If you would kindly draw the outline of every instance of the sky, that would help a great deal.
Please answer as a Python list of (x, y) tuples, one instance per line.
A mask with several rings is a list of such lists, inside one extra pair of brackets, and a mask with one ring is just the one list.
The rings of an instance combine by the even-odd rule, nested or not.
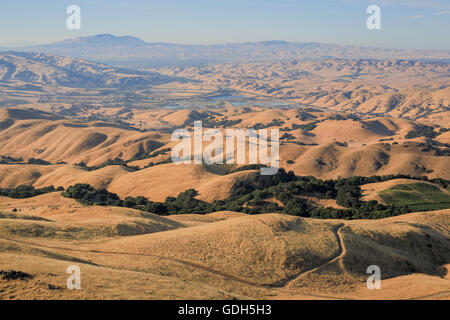
[[(65, 39), (104, 33), (136, 36), (148, 42), (164, 42), (190, 44), (209, 44), (279, 40), (298, 42), (317, 42), (349, 45), (409, 49), (450, 49), (450, 0), (250, 0), (71, 0), (0, 0), (0, 46), (17, 46), (49, 43)], [(69, 16), (66, 12), (68, 5), (78, 5), (81, 10), (81, 30), (68, 30), (65, 22)], [(368, 30), (366, 23), (368, 16), (366, 10), (369, 5), (378, 5), (381, 10), (381, 30)]]

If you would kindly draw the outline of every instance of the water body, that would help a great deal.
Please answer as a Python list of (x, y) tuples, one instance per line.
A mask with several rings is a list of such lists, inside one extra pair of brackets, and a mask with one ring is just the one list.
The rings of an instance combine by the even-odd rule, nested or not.
[(243, 96), (237, 95), (224, 95), (222, 96), (218, 96), (210, 98), (211, 100), (218, 101), (234, 100), (243, 99), (248, 99), (248, 98)]
[(252, 105), (264, 107), (295, 107), (291, 103), (275, 100), (257, 100), (240, 95), (222, 95), (220, 96), (213, 97), (209, 100), (216, 101), (225, 101), (229, 102), (232, 106), (245, 106)]
[(271, 107), (292, 107), (296, 106), (292, 104), (287, 102), (278, 101), (274, 100), (275, 101), (262, 101), (261, 104), (262, 106)]
[(229, 101), (229, 103), (233, 106), (239, 107), (240, 106), (246, 106), (252, 104), (254, 104), (254, 101)]
[(184, 108), (183, 106), (175, 105), (165, 105), (167, 106), (163, 106), (163, 108), (172, 109), (179, 109)]
[(177, 105), (164, 105), (166, 106), (162, 106), (162, 108), (170, 109), (174, 110), (190, 108), (194, 108), (194, 106)]
[[(168, 104), (161, 107), (164, 108), (173, 110), (188, 109), (192, 109), (200, 107), (214, 107), (217, 102), (221, 102), (225, 101), (229, 103), (234, 107), (255, 106), (266, 107), (270, 108), (277, 107), (295, 107), (295, 105), (287, 102), (275, 100), (256, 100), (242, 96), (234, 95), (226, 95), (210, 98), (203, 102), (201, 102), (197, 105), (182, 105)], [(214, 103), (214, 105), (209, 105), (208, 100), (210, 103)]]

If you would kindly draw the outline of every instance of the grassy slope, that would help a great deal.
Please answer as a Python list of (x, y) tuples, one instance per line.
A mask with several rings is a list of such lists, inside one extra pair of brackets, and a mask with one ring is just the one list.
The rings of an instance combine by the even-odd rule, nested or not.
[[(404, 298), (425, 296), (445, 291), (449, 284), (442, 267), (449, 261), (448, 242), (449, 210), (410, 214), (392, 218), (373, 221), (318, 220), (274, 214), (251, 216), (231, 215), (232, 219), (221, 220), (209, 219), (200, 224), (180, 221), (184, 226), (171, 230), (160, 226), (160, 231), (141, 235), (113, 235), (106, 231), (101, 238), (87, 239), (83, 237), (62, 238), (51, 234), (31, 239), (25, 227), (32, 223), (40, 226), (45, 231), (65, 226), (69, 220), (78, 227), (71, 232), (82, 235), (96, 224), (118, 215), (126, 217), (120, 208), (91, 207), (90, 213), (75, 207), (71, 209), (76, 211), (68, 215), (61, 206), (51, 213), (34, 209), (35, 203), (29, 203), (29, 209), (16, 213), (16, 219), (0, 219), (0, 224), (10, 232), (0, 232), (0, 270), (14, 269), (32, 274), (34, 278), (28, 281), (0, 281), (1, 298), (106, 298), (214, 298), (225, 299), (233, 297), (270, 298), (317, 298), (322, 296), (359, 298), (359, 294), (370, 296), (364, 291), (367, 266), (373, 264), (381, 265), (383, 277), (394, 279), (420, 275), (420, 282), (406, 281), (407, 290), (385, 292), (380, 289), (375, 298)], [(72, 264), (79, 264), (83, 273), (82, 291), (71, 292), (65, 288), (65, 268)], [(51, 221), (32, 221), (20, 219), (23, 213), (53, 220)], [(59, 290), (49, 289), (46, 284), (60, 286)], [(95, 221), (84, 221), (90, 214)], [(185, 216), (195, 222), (196, 215)], [(159, 223), (170, 224), (164, 218)], [(386, 285), (394, 280), (382, 280)], [(340, 241), (336, 235), (339, 226)], [(306, 273), (318, 266), (324, 266)], [(139, 214), (134, 210), (133, 217)]]
[(450, 208), (450, 195), (436, 186), (426, 183), (419, 183), (404, 184), (400, 184), (393, 186), (389, 189), (380, 191), (379, 194), (383, 201), (388, 204), (405, 205), (411, 207), (415, 210), (434, 210)]

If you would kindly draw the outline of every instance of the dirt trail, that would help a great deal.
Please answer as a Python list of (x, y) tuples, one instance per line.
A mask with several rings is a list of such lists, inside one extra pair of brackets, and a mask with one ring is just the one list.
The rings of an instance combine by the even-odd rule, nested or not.
[[(278, 286), (282, 288), (291, 289), (293, 283), (300, 279), (329, 265), (342, 258), (346, 253), (346, 249), (343, 242), (343, 238), (341, 232), (342, 228), (344, 228), (346, 224), (339, 224), (333, 231), (337, 241), (338, 245), (338, 249), (335, 255), (328, 260), (321, 264), (316, 266), (313, 266), (290, 278), (278, 284)], [(341, 268), (344, 269), (342, 262), (341, 263)]]
[[(210, 273), (214, 275), (223, 277), (223, 278), (247, 285), (263, 289), (273, 290), (285, 294), (295, 294), (289, 290), (285, 290), (284, 288), (277, 285), (269, 285), (258, 283), (245, 279), (202, 265), (179, 259), (160, 256), (156, 255), (135, 253), (106, 251), (90, 250), (86, 250), (67, 248), (56, 247), (37, 244), (30, 242), (16, 240), (8, 238), (0, 237), (3, 240), (17, 243), (31, 247), (39, 247), (56, 250), (65, 250), (73, 252), (78, 252), (100, 254), (107, 254), (139, 256), (144, 256), (156, 258), (189, 266)], [(302, 296), (306, 296), (314, 298), (329, 299), (342, 299), (338, 297), (301, 293)], [(110, 267), (108, 266), (95, 264), (98, 266), (105, 267)]]
[[(335, 255), (320, 265), (314, 266), (282, 282), (268, 285), (255, 282), (245, 279), (196, 263), (175, 258), (167, 257), (156, 255), (139, 253), (119, 252), (110, 251), (88, 250), (76, 249), (43, 245), (19, 240), (2, 237), (0, 239), (25, 245), (31, 247), (44, 248), (67, 251), (100, 254), (124, 255), (137, 256), (145, 256), (164, 260), (189, 266), (229, 280), (258, 288), (272, 290), (281, 294), (284, 296), (294, 296), (299, 294), (306, 297), (326, 299), (347, 299), (340, 297), (311, 294), (300, 292), (294, 292), (291, 285), (298, 280), (331, 264), (339, 260), (344, 257), (346, 253), (346, 249), (343, 241), (342, 230), (346, 225), (342, 223), (336, 227), (333, 231), (336, 237), (338, 245), (338, 249)], [(420, 297), (412, 298), (413, 299), (429, 299), (449, 295), (450, 291), (448, 291)], [(345, 270), (341, 259), (340, 265), (343, 270)], [(105, 267), (109, 266), (101, 266)]]
[(92, 250), (86, 250), (51, 246), (33, 243), (9, 238), (1, 237), (0, 238), (1, 239), (22, 244), (29, 246), (40, 247), (56, 250), (65, 250), (75, 252), (79, 252), (101, 254), (130, 255), (139, 256), (146, 256), (160, 259), (186, 265), (192, 267), (239, 282), (245, 284), (262, 288), (289, 288), (290, 283), (294, 282), (302, 277), (319, 269), (341, 258), (345, 253), (345, 249), (343, 245), (342, 235), (340, 233), (341, 228), (345, 225), (340, 223), (333, 231), (337, 239), (338, 245), (338, 251), (331, 259), (318, 266), (314, 266), (282, 282), (268, 285), (255, 282), (245, 279), (211, 268), (207, 266), (188, 261), (170, 257), (166, 257), (158, 255), (138, 253), (108, 251)]

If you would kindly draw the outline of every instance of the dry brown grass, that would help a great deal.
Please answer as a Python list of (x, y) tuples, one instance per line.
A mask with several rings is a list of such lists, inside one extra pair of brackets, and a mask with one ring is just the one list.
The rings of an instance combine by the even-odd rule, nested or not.
[[(0, 219), (0, 269), (19, 270), (34, 275), (31, 280), (0, 280), (0, 296), (5, 299), (47, 298), (84, 299), (124, 298), (227, 299), (231, 298), (286, 299), (359, 298), (369, 299), (443, 298), (449, 283), (447, 271), (449, 239), (450, 210), (412, 214), (375, 221), (316, 220), (275, 214), (249, 216), (231, 212), (220, 212), (207, 215), (184, 215), (161, 217), (131, 209), (108, 207), (85, 207), (53, 193), (29, 199), (16, 200), (0, 198), (0, 211), (7, 212), (16, 206), (21, 210)], [(66, 268), (72, 264), (80, 265), (82, 272), (82, 291), (70, 291), (65, 288)], [(380, 265), (382, 272), (382, 291), (365, 289), (366, 267), (372, 264)], [(120, 225), (129, 225), (123, 233), (110, 231)], [(30, 216), (44, 218), (49, 221), (29, 220)]]
[[(215, 298), (219, 299), (242, 298), (281, 299), (362, 298), (367, 299), (446, 298), (449, 286), (448, 269), (449, 259), (449, 210), (411, 214), (375, 221), (315, 220), (277, 214), (269, 214), (250, 216), (233, 212), (219, 212), (206, 215), (191, 214), (165, 217), (126, 208), (84, 206), (56, 192), (28, 199), (0, 198), (0, 270), (11, 269), (24, 271), (35, 276), (28, 280), (0, 281), (0, 297), (8, 299), (41, 298), (91, 299), (114, 298)], [(227, 175), (202, 165), (163, 164), (137, 171), (119, 166), (110, 166), (94, 171), (86, 171), (73, 164), (82, 161), (95, 165), (116, 157), (130, 159), (138, 153), (153, 151), (156, 140), (159, 149), (173, 146), (168, 133), (142, 132), (108, 123), (90, 122), (83, 123), (19, 109), (9, 109), (0, 113), (0, 154), (29, 158), (40, 158), (53, 162), (66, 160), (68, 164), (50, 165), (0, 164), (0, 187), (13, 187), (24, 183), (38, 187), (52, 185), (65, 187), (77, 183), (88, 183), (99, 189), (105, 188), (121, 197), (142, 195), (156, 201), (162, 201), (168, 196), (175, 196), (189, 188), (199, 190), (199, 199), (207, 201), (226, 198), (235, 182), (253, 175), (257, 171), (245, 171)], [(298, 129), (289, 132), (294, 136), (294, 142), (318, 144), (305, 146), (284, 141), (281, 146), (281, 166), (300, 175), (311, 175), (321, 178), (333, 178), (357, 175), (409, 174), (415, 176), (425, 175), (450, 179), (448, 157), (435, 155), (429, 151), (422, 151), (416, 142), (425, 142), (424, 138), (414, 139), (405, 144), (404, 135), (418, 124), (411, 121), (384, 117), (361, 120), (330, 120), (331, 112), (312, 112), (321, 121), (315, 129), (308, 133)], [(217, 118), (241, 119), (240, 128), (260, 123), (267, 124), (276, 119), (285, 120), (284, 126), (309, 122), (297, 119), (299, 109), (275, 109), (226, 107), (217, 111)], [(130, 124), (148, 120), (152, 126), (181, 125), (200, 116), (190, 111), (140, 110), (130, 116)], [(83, 274), (83, 291), (65, 290), (66, 269), (69, 264), (80, 264)], [(378, 264), (383, 272), (382, 290), (370, 291), (365, 287), (366, 267), (372, 264)], [(374, 199), (379, 191), (398, 183), (410, 183), (402, 179), (362, 186), (366, 200)], [(337, 206), (334, 201), (325, 200), (309, 195), (317, 205)], [(152, 161), (164, 160), (168, 155), (133, 162), (142, 167)], [(107, 110), (112, 117), (121, 110)], [(338, 146), (335, 141), (347, 142), (348, 146)], [(386, 143), (379, 142), (384, 138), (393, 139)], [(446, 135), (438, 137), (445, 143)]]

